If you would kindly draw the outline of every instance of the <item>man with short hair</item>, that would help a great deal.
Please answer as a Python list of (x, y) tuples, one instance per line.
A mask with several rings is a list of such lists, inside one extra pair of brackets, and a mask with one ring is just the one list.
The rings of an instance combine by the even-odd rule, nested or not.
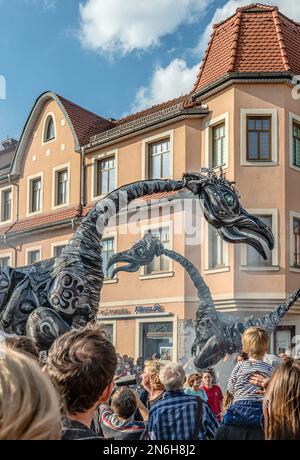
[(198, 397), (185, 394), (183, 390), (183, 386), (185, 382), (185, 372), (181, 364), (172, 362), (162, 368), (160, 372), (159, 377), (166, 390), (162, 399), (155, 404), (150, 411), (148, 427), (148, 435), (151, 440), (196, 440), (213, 439), (218, 426), (218, 422), (208, 405)]
[(101, 428), (105, 438), (112, 438), (118, 440), (135, 440), (140, 439), (145, 430), (146, 425), (144, 421), (135, 421), (134, 415), (138, 407), (144, 420), (148, 420), (148, 411), (140, 400), (137, 394), (127, 387), (122, 387), (116, 390), (111, 399), (111, 407), (105, 404), (101, 404), (99, 410)]
[(93, 324), (76, 330), (72, 330), (59, 337), (53, 344), (48, 355), (46, 367), (46, 371), (60, 394), (63, 412), (62, 428), (62, 439), (75, 439), (79, 440), (96, 439), (102, 439), (91, 427), (94, 414), (99, 404), (109, 400), (113, 387), (112, 380), (116, 370), (117, 360), (114, 347), (105, 337), (105, 333), (101, 325)]

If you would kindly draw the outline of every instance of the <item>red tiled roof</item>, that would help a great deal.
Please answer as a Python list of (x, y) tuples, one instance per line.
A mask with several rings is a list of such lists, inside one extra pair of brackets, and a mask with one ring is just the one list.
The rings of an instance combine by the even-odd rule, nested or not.
[[(42, 213), (34, 216), (22, 219), (15, 223), (0, 228), (0, 236), (3, 236), (5, 233), (10, 234), (29, 231), (32, 229), (36, 229), (49, 224), (53, 224), (80, 217), (80, 208), (77, 204), (76, 206), (67, 207), (59, 210), (46, 213)], [(182, 189), (184, 190), (157, 193), (139, 198), (133, 201), (133, 203), (141, 202), (158, 201), (166, 198), (170, 198), (180, 194), (181, 193), (186, 191), (186, 189)], [(82, 216), (85, 217), (96, 203), (89, 203), (83, 208)]]
[(198, 91), (213, 83), (222, 77), (233, 72), (242, 73), (247, 72), (291, 72), (295, 74), (300, 74), (300, 24), (286, 17), (278, 11), (278, 7), (268, 6), (257, 3), (237, 9), (235, 15), (218, 24), (214, 25), (210, 40), (193, 90)]
[(191, 108), (197, 105), (201, 105), (199, 103), (191, 100), (190, 98), (190, 94), (186, 94), (181, 96), (150, 107), (144, 110), (127, 116), (120, 119), (115, 122), (116, 126), (127, 123), (132, 121), (160, 111), (166, 109), (179, 105), (179, 108)]
[(88, 143), (91, 137), (115, 126), (114, 123), (87, 110), (62, 97), (62, 96), (57, 95), (68, 115), (75, 131), (80, 146), (84, 145)]

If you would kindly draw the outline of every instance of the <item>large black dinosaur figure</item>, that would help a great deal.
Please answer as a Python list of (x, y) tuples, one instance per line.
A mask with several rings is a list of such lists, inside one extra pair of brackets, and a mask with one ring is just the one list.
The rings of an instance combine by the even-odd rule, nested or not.
[[(119, 266), (112, 271), (112, 278), (118, 271), (135, 272), (142, 266), (146, 266), (156, 257), (164, 255), (169, 257), (182, 265), (189, 275), (197, 291), (199, 303), (196, 315), (196, 338), (191, 351), (195, 355), (194, 364), (198, 370), (217, 364), (227, 353), (231, 354), (241, 350), (241, 338), (244, 330), (252, 326), (261, 326), (271, 333), (280, 322), (290, 308), (300, 296), (300, 289), (297, 290), (269, 314), (257, 319), (252, 316), (242, 321), (238, 318), (221, 313), (216, 310), (210, 291), (198, 270), (188, 259), (174, 251), (165, 248), (156, 235), (146, 234), (143, 239), (137, 242), (129, 249), (113, 255), (109, 261), (108, 268), (119, 262), (124, 262), (128, 265)], [(204, 210), (210, 210), (206, 215), (207, 220), (218, 228), (221, 236), (226, 235), (226, 241), (236, 242), (240, 241), (250, 244), (264, 256), (260, 242), (242, 233), (242, 229), (253, 230), (258, 221), (254, 218), (254, 227), (250, 220), (254, 217), (248, 215), (240, 206), (237, 201), (238, 195), (234, 189), (234, 195), (227, 195), (230, 184), (210, 171), (206, 178), (209, 183), (209, 187), (203, 175), (195, 176), (192, 183), (187, 186), (192, 188), (195, 193), (201, 187), (206, 187), (206, 193), (201, 195), (201, 188), (199, 193), (204, 203)], [(267, 240), (272, 247), (272, 238), (267, 229)], [(262, 236), (262, 229), (260, 228), (255, 232)], [(217, 227), (221, 222), (226, 225)], [(228, 202), (232, 206), (227, 206)], [(199, 186), (199, 182), (203, 184)]]
[[(269, 228), (258, 218), (250, 215), (240, 206), (237, 193), (231, 182), (227, 181), (222, 173), (219, 177), (213, 170), (202, 170), (201, 173), (188, 173), (183, 175), (182, 181), (162, 180), (139, 181), (119, 188), (109, 194), (96, 205), (83, 220), (60, 257), (40, 262), (27, 267), (3, 269), (0, 275), (0, 325), (5, 332), (19, 334), (27, 334), (35, 338), (40, 349), (47, 350), (55, 338), (72, 327), (78, 327), (96, 319), (103, 279), (101, 248), (101, 242), (104, 228), (110, 218), (135, 199), (153, 193), (175, 190), (180, 190), (185, 187), (198, 197), (203, 204), (204, 214), (209, 223), (215, 226), (223, 239), (236, 243), (243, 242), (252, 245), (262, 256), (266, 257), (263, 247), (257, 236), (258, 235), (265, 239), (271, 250), (274, 244), (273, 236)], [(243, 233), (242, 229), (253, 232), (253, 236)]]

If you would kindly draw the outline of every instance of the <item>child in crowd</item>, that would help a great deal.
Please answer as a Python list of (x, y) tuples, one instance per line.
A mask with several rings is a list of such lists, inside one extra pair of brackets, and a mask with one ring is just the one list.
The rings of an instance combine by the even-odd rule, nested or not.
[(254, 427), (263, 429), (263, 416), (262, 405), (263, 395), (258, 392), (258, 386), (251, 383), (251, 375), (257, 373), (267, 378), (271, 377), (272, 373), (272, 366), (263, 361), (264, 356), (268, 349), (269, 345), (269, 337), (266, 331), (259, 327), (251, 327), (244, 332), (242, 339), (243, 350), (248, 354), (248, 360), (238, 362), (233, 370), (229, 380), (227, 389), (233, 398), (233, 402), (228, 409), (223, 419), (223, 424), (228, 425), (248, 427)]
[(213, 379), (214, 375), (210, 369), (208, 369), (203, 372), (202, 377), (203, 384), (201, 387), (205, 392), (207, 396), (207, 401), (209, 406), (219, 422), (221, 421), (222, 406), (223, 396), (221, 388), (216, 384), (213, 383)]
[[(116, 440), (138, 440), (144, 432), (146, 427), (146, 422), (148, 419), (148, 411), (141, 402), (138, 396), (133, 391), (126, 387), (122, 387), (115, 391), (111, 399), (111, 407), (106, 404), (101, 404), (99, 409), (100, 417), (100, 423), (104, 437), (107, 438), (112, 438)], [(134, 417), (137, 407), (142, 415), (143, 421), (135, 421)]]
[(188, 385), (184, 390), (185, 394), (191, 395), (193, 396), (197, 396), (201, 397), (202, 400), (207, 401), (208, 399), (205, 390), (201, 389), (202, 380), (201, 378), (201, 374), (197, 373), (196, 373), (189, 375), (189, 376), (187, 380), (187, 385)]

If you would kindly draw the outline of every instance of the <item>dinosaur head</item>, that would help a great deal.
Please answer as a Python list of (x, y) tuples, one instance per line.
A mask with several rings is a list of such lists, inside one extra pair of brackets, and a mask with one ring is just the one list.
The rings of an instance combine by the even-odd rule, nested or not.
[(155, 256), (160, 256), (163, 251), (163, 247), (161, 243), (159, 238), (153, 234), (147, 233), (142, 239), (134, 243), (134, 245), (130, 249), (118, 253), (113, 255), (108, 262), (107, 269), (111, 268), (115, 263), (123, 262), (127, 264), (116, 268), (112, 271), (111, 277), (113, 278), (117, 272), (121, 271), (134, 272), (138, 271), (141, 266), (147, 265), (152, 261)]
[(245, 243), (254, 247), (259, 254), (265, 259), (267, 258), (264, 248), (262, 244), (261, 240), (265, 241), (270, 249), (274, 249), (274, 238), (272, 233), (268, 226), (259, 218), (246, 212), (240, 204), (238, 191), (233, 186), (234, 182), (228, 181), (223, 173), (222, 168), (219, 177), (214, 170), (203, 168), (200, 173), (188, 173), (183, 175), (183, 182), (186, 188), (199, 197), (202, 203), (204, 215), (209, 224), (216, 228), (221, 238), (227, 242), (232, 243)]

